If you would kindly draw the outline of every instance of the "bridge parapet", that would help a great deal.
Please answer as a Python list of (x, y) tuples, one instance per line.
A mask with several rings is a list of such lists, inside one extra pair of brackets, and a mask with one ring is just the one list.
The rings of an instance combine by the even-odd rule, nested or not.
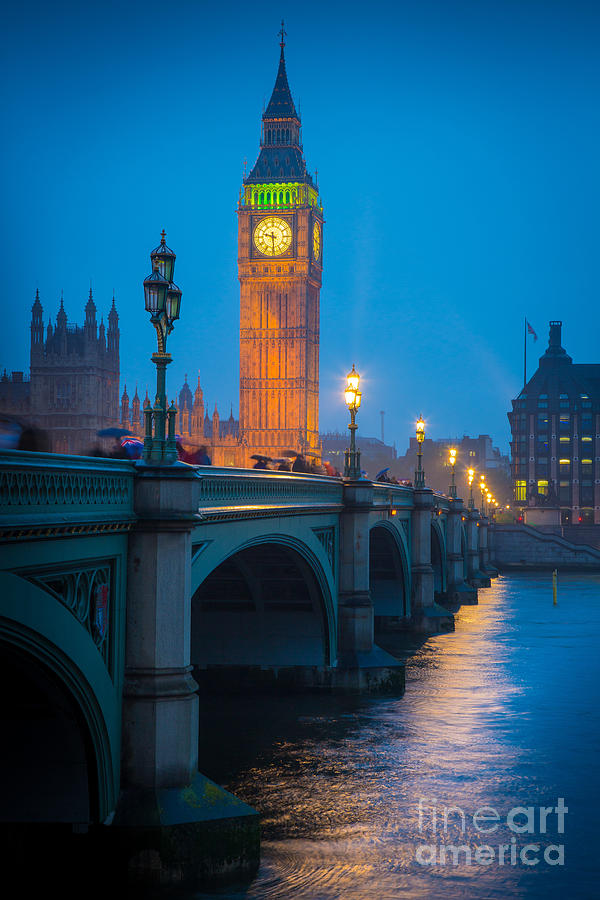
[(414, 505), (413, 498), (413, 489), (408, 486), (373, 482), (373, 504), (375, 508), (388, 508), (392, 509), (401, 508), (411, 509)]
[(199, 514), (201, 518), (237, 518), (272, 514), (284, 508), (287, 514), (341, 509), (343, 502), (343, 481), (326, 476), (293, 474), (282, 472), (209, 467), (199, 467), (197, 471), (199, 476)]
[(135, 519), (133, 490), (134, 466), (125, 461), (7, 450), (0, 452), (0, 533), (5, 541), (76, 534), (107, 533), (126, 530)]

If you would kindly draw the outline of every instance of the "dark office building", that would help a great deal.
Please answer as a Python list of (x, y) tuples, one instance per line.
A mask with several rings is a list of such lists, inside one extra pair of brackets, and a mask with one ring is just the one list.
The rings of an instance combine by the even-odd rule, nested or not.
[(512, 457), (511, 471), (515, 502), (523, 506), (560, 507), (562, 523), (600, 524), (600, 364), (575, 364), (561, 345), (561, 321), (551, 321), (550, 325), (549, 346), (539, 361), (539, 367), (512, 404), (512, 412), (508, 413), (512, 435), (511, 447)]

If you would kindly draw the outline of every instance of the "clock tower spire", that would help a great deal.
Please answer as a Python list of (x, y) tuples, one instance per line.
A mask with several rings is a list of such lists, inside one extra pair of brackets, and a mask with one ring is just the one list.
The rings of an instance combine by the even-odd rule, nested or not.
[(319, 456), (318, 399), (319, 381), (319, 308), (323, 258), (323, 213), (316, 184), (306, 167), (301, 140), (301, 124), (288, 83), (284, 53), (285, 31), (282, 21), (279, 66), (271, 98), (262, 116), (260, 151), (250, 174), (244, 178), (238, 212), (238, 271), (240, 284), (240, 435), (249, 448), (249, 455), (258, 451), (276, 458), (287, 447), (314, 457)]

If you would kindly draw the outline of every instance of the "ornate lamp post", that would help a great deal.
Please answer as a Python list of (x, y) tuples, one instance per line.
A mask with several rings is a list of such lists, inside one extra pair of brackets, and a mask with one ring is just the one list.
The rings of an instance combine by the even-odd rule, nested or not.
[(470, 492), (468, 504), (468, 509), (474, 509), (473, 488), (473, 483), (475, 472), (474, 468), (468, 468), (468, 484)]
[(362, 394), (359, 390), (360, 377), (353, 364), (352, 370), (347, 376), (347, 382), (345, 392), (345, 401), (351, 416), (351, 421), (348, 427), (350, 431), (350, 448), (345, 453), (345, 459), (344, 476), (349, 478), (356, 479), (360, 478), (361, 473), (360, 464), (360, 450), (356, 450), (355, 435), (357, 427), (355, 420), (357, 411), (360, 407), (361, 403)]
[(479, 484), (480, 491), (480, 501), (481, 499), (480, 506), (481, 514), (485, 516), (484, 501), (485, 493), (487, 489), (485, 482), (485, 475), (480, 475), (480, 486)]
[(449, 463), (451, 467), (451, 484), (449, 490), (449, 496), (453, 498), (457, 496), (455, 480), (455, 467), (457, 455), (457, 450), (454, 448), (449, 448)]
[(157, 386), (155, 402), (153, 407), (149, 405), (145, 408), (145, 431), (143, 459), (157, 463), (173, 463), (177, 458), (177, 453), (175, 437), (175, 419), (177, 411), (173, 403), (167, 411), (166, 384), (166, 367), (172, 360), (170, 354), (166, 352), (167, 337), (173, 330), (175, 320), (179, 318), (182, 292), (173, 282), (174, 266), (176, 255), (165, 243), (166, 234), (163, 229), (160, 244), (150, 255), (152, 266), (152, 272), (144, 281), (145, 308), (150, 314), (150, 320), (156, 329), (158, 349), (151, 357), (157, 368)]
[(422, 445), (425, 439), (425, 423), (421, 415), (416, 424), (416, 438), (418, 443), (417, 452), (417, 469), (415, 472), (415, 488), (425, 488), (425, 473), (422, 467)]

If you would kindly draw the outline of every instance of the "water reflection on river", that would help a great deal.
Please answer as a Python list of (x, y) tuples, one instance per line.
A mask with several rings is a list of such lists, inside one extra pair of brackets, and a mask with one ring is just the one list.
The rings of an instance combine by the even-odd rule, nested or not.
[[(553, 608), (550, 573), (503, 577), (480, 593), (480, 605), (459, 611), (455, 633), (429, 638), (408, 661), (406, 694), (401, 698), (344, 698), (312, 696), (232, 700), (210, 707), (204, 702), (200, 768), (260, 811), (262, 819), (262, 863), (252, 884), (210, 896), (273, 900), (346, 900), (412, 898), (597, 898), (598, 818), (597, 814), (600, 723), (596, 698), (600, 650), (600, 577), (563, 575), (559, 579), (559, 604)], [(516, 806), (535, 807), (534, 833), (517, 834), (506, 825), (507, 813)], [(555, 808), (561, 796), (566, 806), (564, 834), (557, 833), (558, 815), (548, 813), (545, 833), (540, 833), (539, 806)], [(464, 849), (456, 866), (449, 850), (446, 865), (430, 858), (444, 845), (467, 845), (473, 855), (468, 866)], [(475, 829), (472, 816), (482, 807), (495, 807), (502, 820), (477, 821), (488, 833)], [(543, 856), (548, 845), (564, 845), (564, 865), (548, 865)], [(465, 832), (459, 810), (449, 815), (444, 832), (443, 807), (458, 807), (465, 813)], [(527, 843), (539, 848), (526, 851), (527, 866), (518, 855)], [(478, 865), (473, 854), (484, 844), (494, 852), (482, 851)], [(499, 845), (506, 845), (503, 864), (498, 863)], [(437, 831), (433, 831), (433, 807), (437, 813)]]

